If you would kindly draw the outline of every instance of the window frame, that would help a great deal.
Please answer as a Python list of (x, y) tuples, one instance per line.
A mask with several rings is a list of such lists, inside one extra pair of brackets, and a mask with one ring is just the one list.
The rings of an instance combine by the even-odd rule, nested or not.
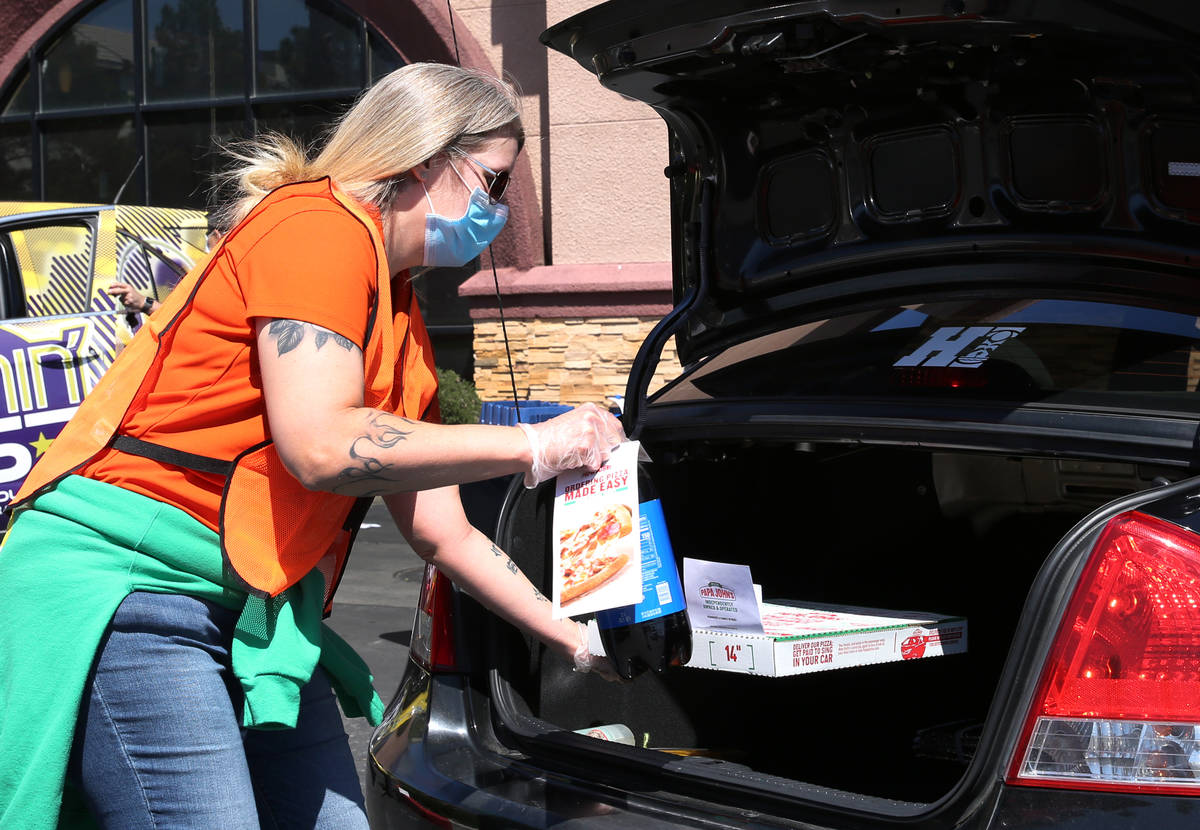
[(27, 313), (23, 291), (20, 287), (20, 266), (7, 228), (0, 226), (0, 320), (24, 318)]
[[(82, 208), (61, 208), (0, 218), (0, 256), (3, 260), (0, 264), (4, 310), (0, 320), (17, 320), (40, 319), (62, 316), (76, 316), (93, 312), (90, 302), (92, 292), (96, 290), (95, 281), (96, 260), (101, 229), (97, 208), (86, 207)], [(11, 233), (61, 226), (83, 227), (90, 235), (90, 252), (87, 267), (87, 285), (83, 296), (84, 302), (83, 308), (62, 314), (31, 314), (20, 265), (11, 241)]]
[[(121, 200), (127, 204), (155, 205), (151, 165), (148, 160), (149, 131), (156, 113), (210, 113), (219, 109), (241, 108), (241, 134), (248, 136), (257, 134), (261, 107), (305, 104), (338, 106), (357, 98), (371, 83), (375, 44), (385, 48), (389, 42), (356, 11), (337, 0), (304, 0), (306, 5), (324, 6), (354, 22), (362, 57), (360, 86), (301, 91), (259, 93), (257, 86), (258, 57), (257, 24), (261, 0), (242, 0), (242, 33), (244, 49), (242, 94), (167, 101), (147, 101), (146, 0), (132, 0), (133, 20), (134, 99), (132, 103), (43, 110), (42, 73), (36, 70), (46, 53), (77, 23), (110, 0), (81, 3), (31, 45), (24, 59), (0, 86), (0, 112), (11, 101), (23, 82), (29, 83), (30, 111), (0, 116), (0, 127), (24, 124), (28, 127), (32, 149), (32, 201), (81, 201), (46, 191), (46, 134), (56, 123), (87, 118), (129, 116), (133, 119), (136, 166), (132, 173), (126, 192), (141, 195)], [(403, 56), (393, 50), (382, 63), (405, 64)], [(172, 203), (170, 207), (201, 207)]]

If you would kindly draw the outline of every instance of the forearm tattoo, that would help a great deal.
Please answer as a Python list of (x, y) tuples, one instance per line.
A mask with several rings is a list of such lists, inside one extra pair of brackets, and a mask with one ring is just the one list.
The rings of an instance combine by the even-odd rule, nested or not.
[(338, 474), (334, 492), (343, 492), (350, 488), (358, 495), (381, 495), (391, 491), (385, 487), (375, 490), (362, 490), (363, 483), (391, 481), (388, 474), (393, 466), (382, 462), (376, 457), (378, 451), (391, 448), (407, 438), (413, 430), (403, 428), (414, 421), (379, 411), (369, 413), (363, 433), (355, 438), (349, 447), (348, 454), (353, 463), (347, 466)]
[(505, 566), (512, 574), (519, 574), (519, 569), (515, 563), (497, 546), (493, 543), (491, 546), (491, 550), (494, 556), (503, 558)]
[(349, 339), (333, 331), (313, 324), (295, 320), (276, 319), (269, 323), (267, 329), (268, 334), (275, 339), (279, 357), (295, 349), (302, 343), (308, 330), (314, 331), (315, 347), (319, 351), (325, 343), (331, 340), (337, 345), (349, 351), (357, 349), (357, 345)]

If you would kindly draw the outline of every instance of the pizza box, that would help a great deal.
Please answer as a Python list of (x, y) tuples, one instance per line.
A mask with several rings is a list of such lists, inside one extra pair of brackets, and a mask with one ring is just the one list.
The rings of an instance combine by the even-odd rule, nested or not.
[(773, 677), (785, 676), (889, 662), (912, 660), (966, 652), (967, 644), (967, 621), (963, 618), (917, 612), (903, 612), (825, 604), (780, 601), (761, 603), (763, 634), (715, 629), (693, 629), (692, 657), (685, 666)]

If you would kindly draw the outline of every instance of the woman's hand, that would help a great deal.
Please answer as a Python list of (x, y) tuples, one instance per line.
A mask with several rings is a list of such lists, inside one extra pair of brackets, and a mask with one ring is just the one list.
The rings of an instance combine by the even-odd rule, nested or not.
[(579, 469), (594, 472), (607, 460), (612, 449), (627, 439), (619, 420), (609, 412), (592, 403), (587, 403), (554, 418), (537, 424), (519, 424), (529, 440), (532, 458), (531, 470), (525, 474), (525, 487), (532, 488), (564, 471)]
[(587, 644), (587, 626), (568, 618), (554, 619), (551, 600), (540, 592), (504, 551), (470, 524), (464, 512), (457, 486), (383, 496), (383, 500), (401, 532), (417, 554), (490, 610), (543, 642), (551, 649), (573, 663), (577, 671), (595, 673), (608, 681), (620, 680), (607, 657), (591, 654)]
[(115, 281), (106, 289), (106, 293), (116, 298), (126, 307), (127, 311), (149, 313), (159, 304), (153, 300), (147, 301), (147, 298), (126, 282)]
[(580, 643), (573, 656), (576, 671), (583, 673), (594, 672), (604, 679), (611, 682), (618, 682), (623, 681), (606, 656), (593, 654), (590, 650), (588, 643), (587, 625), (581, 622), (576, 622)]

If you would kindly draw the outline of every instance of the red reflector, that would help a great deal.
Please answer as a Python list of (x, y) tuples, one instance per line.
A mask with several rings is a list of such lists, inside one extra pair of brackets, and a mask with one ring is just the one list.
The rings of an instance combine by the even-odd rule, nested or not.
[[(1112, 518), (1098, 539), (1055, 638), (1009, 774), (1010, 783), (1160, 791), (1174, 786), (1196, 795), (1198, 783), (1190, 758), (1197, 757), (1200, 717), (1200, 538), (1190, 531), (1143, 513), (1131, 512)], [(1162, 772), (1169, 761), (1170, 775)]]
[(892, 385), (904, 388), (963, 388), (978, 389), (986, 386), (988, 378), (982, 367), (920, 366), (892, 368)]
[(410, 656), (430, 671), (457, 671), (454, 648), (452, 582), (430, 565), (426, 565), (410, 646)]
[(452, 828), (453, 824), (449, 819), (434, 812), (421, 804), (407, 791), (397, 785), (393, 785), (393, 791), (397, 799), (415, 813), (423, 821), (440, 828)]

